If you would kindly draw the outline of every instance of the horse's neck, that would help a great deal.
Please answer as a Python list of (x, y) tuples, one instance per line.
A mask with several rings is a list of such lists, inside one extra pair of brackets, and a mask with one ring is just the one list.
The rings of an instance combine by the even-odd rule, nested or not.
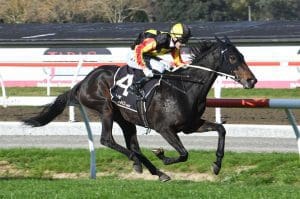
[(203, 66), (210, 69), (215, 70), (217, 70), (218, 67), (220, 63), (219, 64), (220, 60), (220, 55), (219, 48), (217, 47), (211, 47), (214, 48), (210, 53), (205, 56), (200, 60), (196, 63), (193, 63), (194, 65)]
[(201, 98), (205, 99), (208, 94), (208, 93), (210, 90), (218, 75), (215, 73), (207, 71), (202, 71), (202, 79), (203, 84), (199, 85), (193, 85), (193, 86), (191, 90), (194, 94), (194, 98), (201, 99)]
[[(190, 72), (192, 72), (196, 78), (201, 78), (202, 82), (203, 80), (203, 85), (193, 85), (195, 94), (198, 97), (206, 97), (209, 91), (212, 86), (218, 75), (216, 73), (207, 71), (200, 69), (194, 69)], [(219, 65), (220, 53), (219, 55), (218, 49), (216, 49), (209, 55), (205, 57), (200, 61), (197, 63), (195, 63), (195, 65), (202, 66), (213, 70), (217, 70), (217, 68)]]

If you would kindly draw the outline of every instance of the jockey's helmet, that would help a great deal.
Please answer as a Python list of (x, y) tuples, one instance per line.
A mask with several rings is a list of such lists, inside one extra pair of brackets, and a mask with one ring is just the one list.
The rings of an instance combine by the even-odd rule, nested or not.
[(189, 27), (182, 23), (177, 23), (175, 24), (171, 27), (170, 34), (172, 38), (177, 38), (179, 42), (183, 43), (187, 43), (188, 40), (191, 36), (191, 32)]

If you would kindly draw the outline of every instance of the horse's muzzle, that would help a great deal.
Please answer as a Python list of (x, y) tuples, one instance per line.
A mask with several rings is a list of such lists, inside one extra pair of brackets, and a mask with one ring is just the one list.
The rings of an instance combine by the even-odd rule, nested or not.
[(246, 79), (244, 79), (240, 80), (240, 82), (243, 86), (245, 89), (250, 89), (254, 88), (255, 84), (257, 83), (257, 79), (255, 78), (251, 79), (244, 80)]

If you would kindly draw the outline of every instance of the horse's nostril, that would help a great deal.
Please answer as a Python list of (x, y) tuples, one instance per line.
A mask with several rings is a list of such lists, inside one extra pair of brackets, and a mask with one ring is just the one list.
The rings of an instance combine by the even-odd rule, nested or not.
[(254, 88), (255, 85), (257, 81), (256, 78), (251, 79), (253, 78), (249, 79), (251, 78), (247, 79), (246, 88)]
[(257, 83), (257, 79), (253, 79), (253, 84), (256, 84)]
[(250, 79), (246, 80), (250, 83), (253, 84), (253, 85), (257, 83), (257, 79), (253, 78), (255, 79)]

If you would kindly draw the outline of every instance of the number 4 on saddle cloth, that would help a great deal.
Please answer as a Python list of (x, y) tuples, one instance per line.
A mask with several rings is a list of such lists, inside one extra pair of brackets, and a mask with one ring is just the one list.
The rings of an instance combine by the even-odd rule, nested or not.
[(135, 69), (127, 66), (124, 66), (119, 68), (114, 77), (114, 84), (111, 89), (112, 101), (117, 105), (124, 108), (131, 110), (135, 112), (142, 111), (138, 110), (137, 103), (142, 100), (145, 104), (145, 105), (146, 111), (150, 103), (153, 96), (155, 87), (160, 85), (161, 78), (153, 78), (146, 81), (144, 85), (141, 85), (140, 92), (142, 96), (137, 96), (135, 93), (131, 92), (129, 87), (135, 82), (137, 82), (143, 78), (145, 78), (144, 74), (143, 74), (142, 70)]

